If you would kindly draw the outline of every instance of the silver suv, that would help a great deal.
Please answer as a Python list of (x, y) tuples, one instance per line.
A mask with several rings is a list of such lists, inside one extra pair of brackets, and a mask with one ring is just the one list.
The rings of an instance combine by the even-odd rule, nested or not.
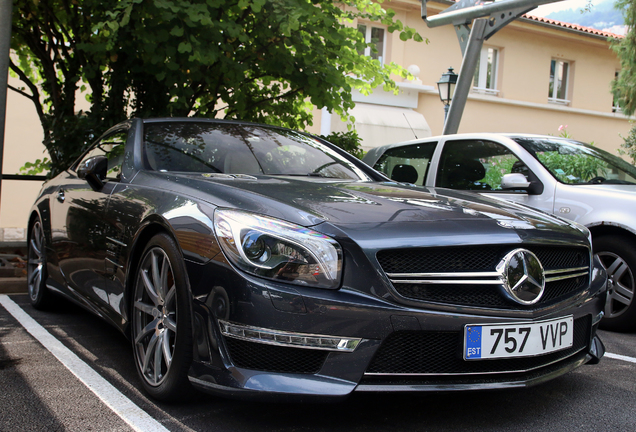
[(594, 252), (607, 270), (609, 282), (603, 327), (611, 330), (624, 331), (636, 329), (635, 277), (636, 271), (636, 167), (609, 153), (591, 145), (560, 137), (518, 134), (487, 134), (483, 133), (440, 136), (388, 145), (372, 149), (362, 160), (397, 181), (432, 187), (440, 187), (473, 191), (524, 204), (576, 221), (586, 226), (592, 232)]

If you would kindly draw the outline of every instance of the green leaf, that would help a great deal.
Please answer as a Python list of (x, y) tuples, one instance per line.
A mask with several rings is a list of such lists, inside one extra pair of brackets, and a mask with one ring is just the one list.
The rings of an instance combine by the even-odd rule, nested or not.
[(193, 51), (192, 50), (192, 45), (188, 42), (180, 42), (177, 49), (179, 53), (184, 53)]
[(175, 26), (170, 32), (170, 34), (174, 36), (179, 37), (183, 36), (184, 32), (184, 31), (183, 27), (177, 26)]

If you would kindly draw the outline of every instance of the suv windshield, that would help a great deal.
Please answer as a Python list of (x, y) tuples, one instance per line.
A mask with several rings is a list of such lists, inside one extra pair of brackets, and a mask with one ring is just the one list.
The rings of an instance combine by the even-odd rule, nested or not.
[(563, 183), (576, 185), (585, 184), (636, 184), (636, 168), (618, 157), (590, 145), (562, 138), (542, 138), (510, 137), (540, 161), (557, 180)]
[(144, 124), (144, 151), (146, 164), (150, 169), (160, 171), (236, 174), (255, 174), (301, 176), (309, 176), (356, 180), (369, 180), (368, 176), (357, 166), (317, 139), (291, 130), (265, 127), (260, 125), (202, 122), (167, 122)]

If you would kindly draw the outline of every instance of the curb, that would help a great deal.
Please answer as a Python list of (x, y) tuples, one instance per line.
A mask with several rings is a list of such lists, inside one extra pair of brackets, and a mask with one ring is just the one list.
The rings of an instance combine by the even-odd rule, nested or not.
[(26, 277), (8, 277), (4, 278), (0, 278), (0, 294), (25, 294), (28, 292), (27, 287), (27, 282)]

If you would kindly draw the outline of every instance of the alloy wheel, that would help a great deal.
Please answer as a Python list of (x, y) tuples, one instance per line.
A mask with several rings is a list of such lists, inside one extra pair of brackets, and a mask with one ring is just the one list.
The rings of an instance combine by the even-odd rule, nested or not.
[(44, 248), (45, 244), (44, 233), (40, 222), (38, 219), (33, 225), (29, 242), (27, 262), (27, 280), (28, 292), (32, 302), (36, 302), (40, 293), (41, 287), (43, 280), (46, 262)]
[(175, 278), (169, 258), (163, 249), (158, 246), (147, 251), (139, 269), (135, 291), (133, 315), (133, 334), (136, 359), (142, 375), (148, 384), (152, 386), (159, 386), (166, 378), (172, 364), (174, 354), (177, 331), (177, 306)]
[(619, 255), (606, 251), (596, 254), (607, 273), (608, 279), (608, 290), (604, 313), (606, 318), (614, 318), (620, 316), (628, 309), (634, 298), (635, 289), (634, 276), (628, 264)]

